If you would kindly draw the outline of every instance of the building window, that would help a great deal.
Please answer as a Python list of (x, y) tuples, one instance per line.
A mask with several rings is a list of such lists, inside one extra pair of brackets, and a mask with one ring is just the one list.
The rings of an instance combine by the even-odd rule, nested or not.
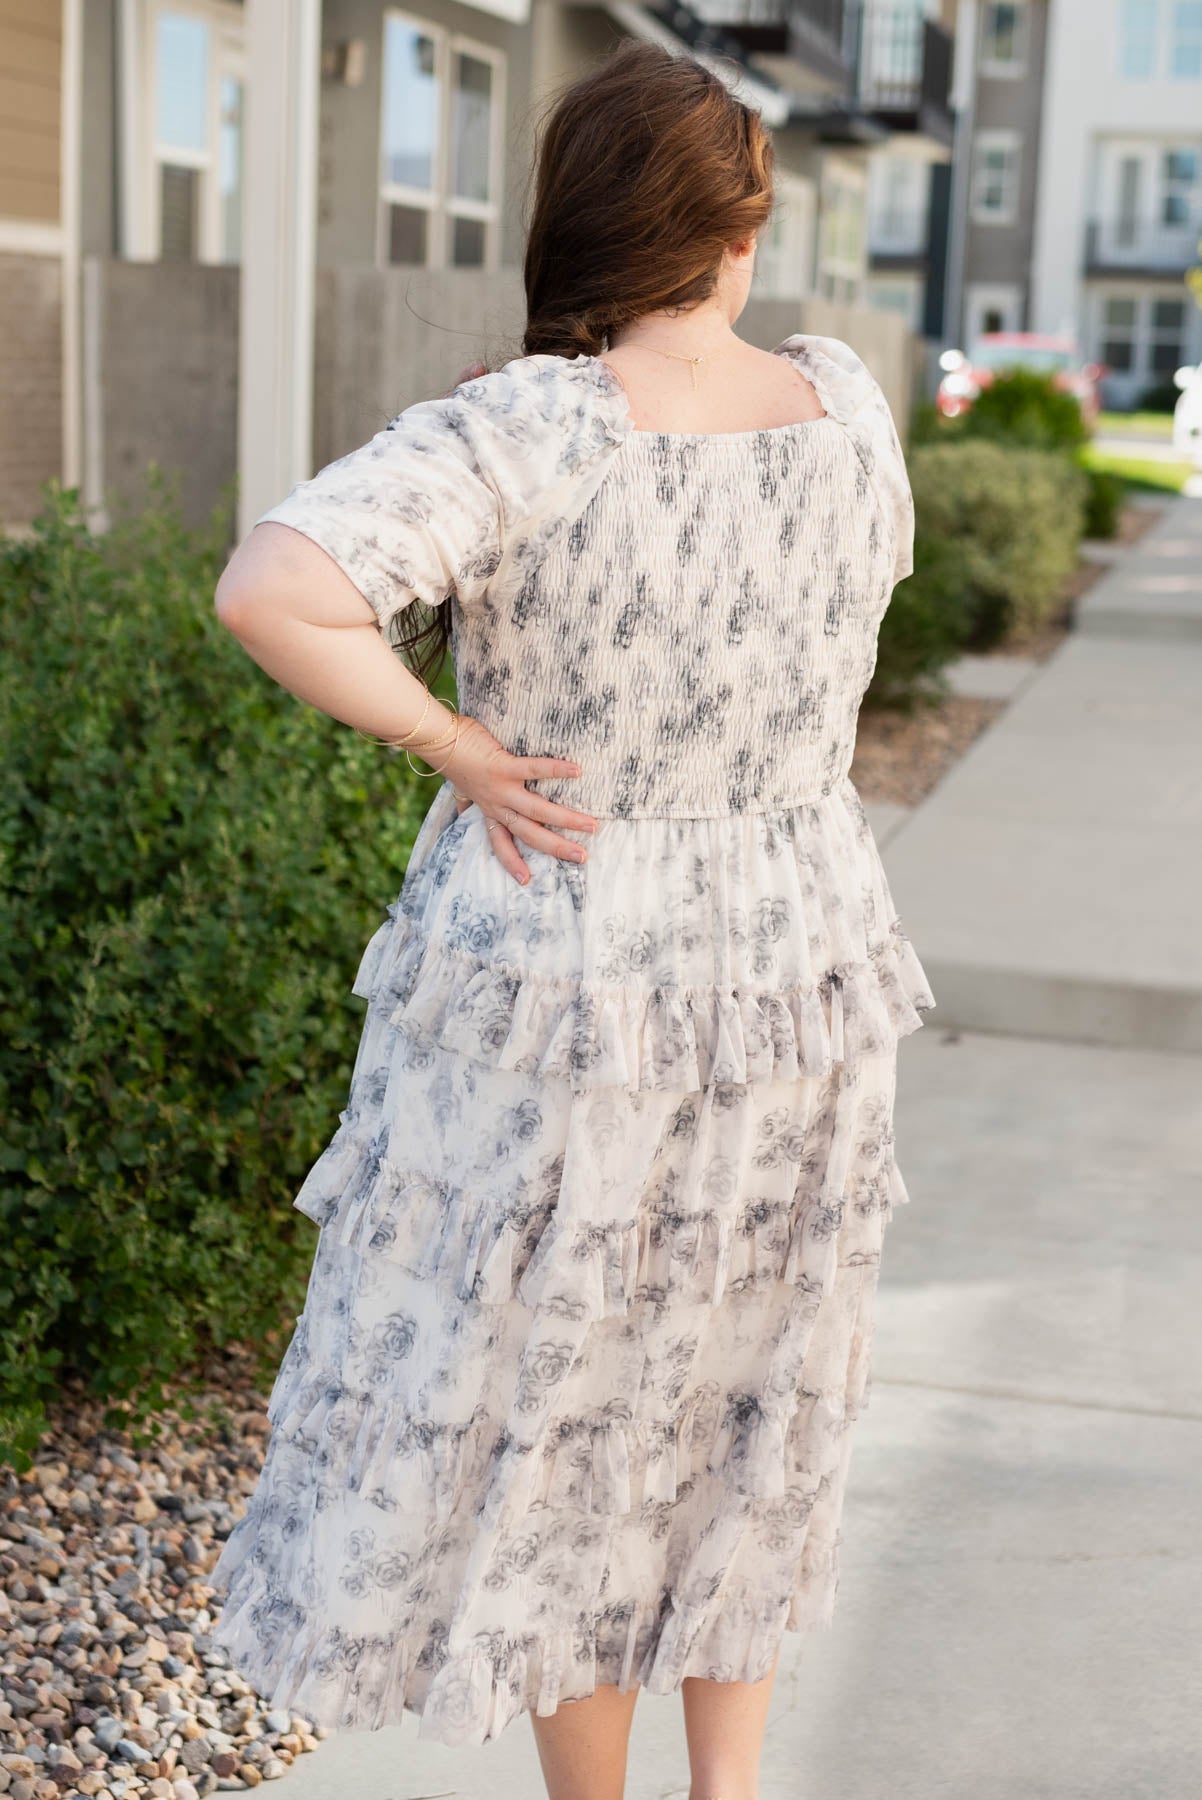
[(756, 286), (759, 293), (770, 298), (795, 298), (811, 293), (813, 284), (813, 249), (815, 206), (814, 188), (809, 181), (778, 171), (775, 183), (775, 205), (771, 217), (759, 235), (755, 265)]
[(381, 259), (382, 263), (496, 268), (499, 260), (501, 134), (504, 109), (504, 58), (499, 52), (450, 34), (437, 25), (391, 11), (385, 16), (381, 124)]
[(872, 254), (922, 256), (928, 248), (930, 165), (914, 157), (881, 153), (871, 158), (869, 166), (869, 249)]
[(986, 131), (977, 134), (974, 149), (972, 189), (972, 217), (979, 223), (1003, 224), (1013, 222), (1017, 208), (1020, 143), (1017, 133)]
[(1120, 0), (1120, 28), (1119, 61), (1120, 73), (1125, 79), (1134, 80), (1150, 79), (1156, 74), (1160, 0)]
[(1187, 358), (1188, 308), (1186, 300), (1174, 294), (1141, 293), (1107, 294), (1102, 303), (1099, 359), (1115, 375), (1131, 378), (1134, 383), (1163, 386)]
[(152, 177), (148, 197), (150, 215), (148, 235), (152, 252), (165, 261), (233, 262), (239, 258), (241, 235), (242, 133), (244, 75), (241, 9), (203, 4), (189, 5), (158, 4), (150, 9), (147, 37), (152, 103), (150, 120)]
[(1202, 77), (1202, 0), (1175, 0), (1172, 16), (1172, 36), (1170, 54), (1170, 73), (1175, 78), (1196, 80)]
[(1163, 154), (1161, 166), (1161, 223), (1171, 227), (1191, 227), (1199, 222), (1200, 176), (1202, 172), (1202, 156), (1197, 148), (1180, 147), (1166, 150)]
[(1010, 3), (987, 3), (983, 10), (981, 44), (981, 74), (993, 77), (1018, 77), (1024, 73), (1026, 58), (1026, 42), (1028, 7), (1022, 0), (1010, 0)]
[(1135, 367), (1135, 344), (1137, 324), (1137, 304), (1134, 297), (1110, 295), (1104, 301), (1102, 322), (1101, 361), (1116, 374), (1130, 373)]
[(833, 169), (829, 164), (824, 172), (818, 239), (818, 292), (829, 300), (853, 303), (860, 299), (863, 288), (866, 260), (866, 196), (863, 174)]
[(1185, 301), (1179, 298), (1170, 297), (1152, 299), (1149, 338), (1150, 355), (1149, 371), (1154, 381), (1170, 380), (1175, 371), (1185, 361), (1184, 352), (1186, 314)]

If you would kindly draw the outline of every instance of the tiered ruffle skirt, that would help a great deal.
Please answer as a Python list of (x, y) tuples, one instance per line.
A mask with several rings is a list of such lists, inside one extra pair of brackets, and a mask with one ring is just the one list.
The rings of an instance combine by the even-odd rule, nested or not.
[(269, 1454), (250, 1508), (229, 1539), (215, 1577), (229, 1592), (216, 1635), (263, 1695), (334, 1727), (378, 1727), (417, 1711), (422, 1737), (485, 1743), (523, 1712), (545, 1713), (606, 1683), (671, 1692), (688, 1676), (755, 1682), (771, 1672), (784, 1632), (829, 1622), (834, 1604), (851, 1425), (867, 1400), (874, 1298), (886, 1223), (907, 1194), (893, 1149), (896, 1044), (935, 1002), (898, 920), (857, 793), (847, 782), (819, 803), (711, 819), (604, 820), (583, 866), (530, 852), (527, 888), (501, 870), (476, 807), (459, 816), (445, 787), (423, 825), (399, 901), (366, 951), (355, 987), (369, 1005), (346, 1112), (296, 1202), (321, 1228), (308, 1297), (271, 1397)]

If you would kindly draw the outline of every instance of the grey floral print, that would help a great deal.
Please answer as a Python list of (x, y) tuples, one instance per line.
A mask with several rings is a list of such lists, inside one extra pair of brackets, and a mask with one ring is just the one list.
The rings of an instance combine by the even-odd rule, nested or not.
[(372, 1728), (417, 1712), (421, 1735), (449, 1743), (489, 1742), (523, 1713), (546, 1713), (606, 1682), (672, 1693), (687, 1676), (756, 1681), (770, 1670), (783, 1634), (829, 1623), (839, 1579), (840, 1523), (854, 1422), (868, 1400), (874, 1298), (887, 1222), (908, 1197), (892, 1139), (897, 1046), (935, 1002), (893, 902), (849, 765), (881, 616), (910, 556), (909, 489), (887, 406), (857, 357), (832, 339), (791, 338), (778, 348), (813, 379), (828, 416), (803, 426), (717, 438), (633, 431), (621, 386), (598, 358), (528, 357), (417, 408), (267, 515), (312, 535), (361, 587), (385, 627), (412, 599), (451, 604), (461, 701), (513, 749), (575, 755), (587, 773), (566, 794), (602, 817), (586, 866), (534, 854), (525, 889), (501, 871), (476, 807), (459, 814), (444, 783), (424, 820), (399, 897), (366, 949), (354, 984), (367, 1009), (346, 1109), (295, 1203), (320, 1228), (309, 1292), (271, 1395), (268, 1461), (216, 1572), (227, 1597), (217, 1635), (260, 1692), (334, 1726)]

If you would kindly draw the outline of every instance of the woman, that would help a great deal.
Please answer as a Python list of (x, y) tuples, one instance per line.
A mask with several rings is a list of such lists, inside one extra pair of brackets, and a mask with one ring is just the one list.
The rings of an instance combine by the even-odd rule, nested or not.
[[(480, 1744), (529, 1712), (551, 1800), (615, 1800), (637, 1691), (683, 1692), (695, 1800), (751, 1800), (780, 1639), (831, 1618), (850, 1426), (866, 1396), (874, 1289), (885, 1222), (905, 1193), (891, 1138), (897, 1044), (933, 1002), (891, 899), (848, 767), (882, 611), (910, 563), (913, 516), (901, 452), (880, 388), (845, 344), (797, 334), (765, 353), (734, 334), (772, 201), (769, 142), (757, 118), (700, 66), (631, 42), (565, 93), (545, 128), (527, 256), (525, 354), (406, 412), (369, 444), (300, 486), (253, 531), (220, 581), (220, 615), (273, 678), (351, 726), (409, 748), (441, 779), (391, 916), (367, 948), (355, 989), (369, 1004), (347, 1112), (296, 1203), (322, 1226), (308, 1298), (271, 1399), (272, 1446), (254, 1501), (222, 1555), (222, 1641), (260, 1691), (333, 1725), (375, 1727), (419, 1712), (421, 1736)], [(384, 641), (395, 634), (418, 660), (417, 601), (451, 624), (462, 717), (437, 702)]]

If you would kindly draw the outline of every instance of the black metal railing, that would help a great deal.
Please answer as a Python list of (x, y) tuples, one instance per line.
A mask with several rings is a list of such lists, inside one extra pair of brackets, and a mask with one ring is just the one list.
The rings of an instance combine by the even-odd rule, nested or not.
[(854, 22), (858, 0), (693, 0), (701, 16), (726, 26), (751, 48), (792, 55), (825, 80), (850, 93), (854, 75)]
[(748, 48), (792, 55), (869, 113), (879, 114), (900, 129), (908, 122), (951, 139), (950, 92), (953, 40), (943, 28), (897, 0), (692, 0), (693, 8), (700, 18), (730, 30)]
[(889, 114), (919, 113), (925, 106), (939, 112), (949, 110), (953, 43), (947, 31), (908, 8), (868, 0), (859, 8), (855, 54), (857, 98), (867, 110)]

